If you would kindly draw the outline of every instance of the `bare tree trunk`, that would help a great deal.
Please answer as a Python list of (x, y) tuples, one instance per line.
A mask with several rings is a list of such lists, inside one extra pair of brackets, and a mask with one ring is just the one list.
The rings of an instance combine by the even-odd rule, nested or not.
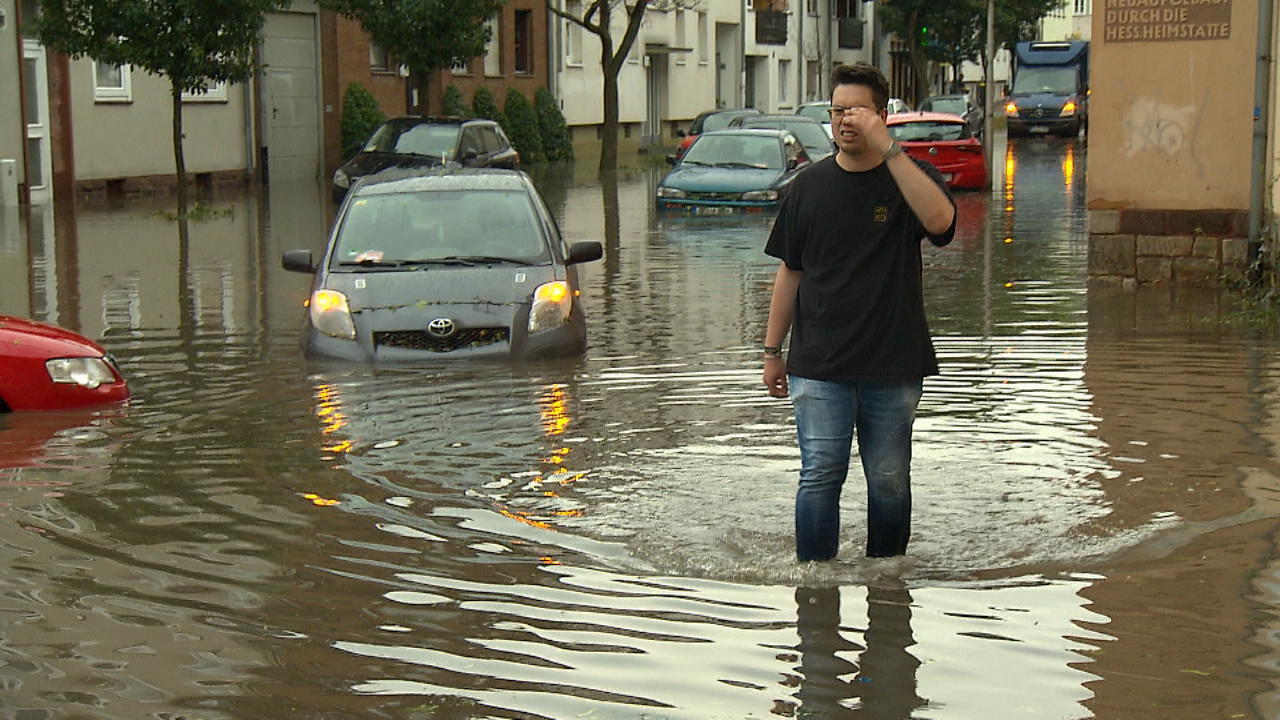
[(414, 76), (418, 93), (416, 113), (425, 117), (430, 114), (430, 98), (429, 94), (430, 80), (430, 73), (426, 72), (415, 72)]
[(182, 91), (176, 80), (171, 82), (173, 148), (175, 160), (177, 187), (177, 214), (180, 221), (185, 221), (188, 210), (187, 197), (187, 180), (183, 147), (182, 98)]
[(618, 152), (619, 110), (618, 77), (606, 66), (603, 81), (603, 120), (601, 154), (598, 170), (607, 171), (615, 170), (617, 166)]

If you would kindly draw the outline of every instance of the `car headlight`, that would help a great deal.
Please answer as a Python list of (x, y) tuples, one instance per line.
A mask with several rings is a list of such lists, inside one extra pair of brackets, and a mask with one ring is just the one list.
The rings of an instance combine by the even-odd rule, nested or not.
[(744, 192), (741, 196), (741, 200), (746, 201), (776, 201), (778, 198), (778, 192), (775, 190), (760, 190), (756, 191), (750, 191)]
[(332, 290), (318, 290), (312, 295), (308, 304), (310, 321), (317, 330), (333, 337), (350, 340), (355, 340), (354, 323), (346, 297), (343, 293)]
[(1076, 109), (1076, 105), (1074, 101), (1067, 101), (1064, 105), (1059, 116), (1065, 117), (1074, 116)]
[(1006, 116), (1011, 117), (1015, 117), (1019, 116), (1019, 110), (1016, 104), (1012, 102), (1006, 103), (1005, 110)]
[(662, 198), (684, 198), (688, 195), (684, 190), (669, 187), (661, 186), (657, 190), (657, 197)]
[(340, 168), (334, 172), (333, 178), (332, 180), (334, 185), (341, 188), (348, 188), (350, 184), (350, 177)]
[(57, 358), (46, 361), (46, 369), (51, 379), (55, 383), (75, 384), (88, 389), (95, 389), (101, 385), (114, 383), (116, 379), (105, 359), (94, 357), (79, 357), (75, 358)]
[(573, 299), (569, 284), (564, 281), (553, 281), (541, 285), (535, 290), (528, 323), (528, 331), (532, 333), (557, 327), (565, 323), (569, 318)]

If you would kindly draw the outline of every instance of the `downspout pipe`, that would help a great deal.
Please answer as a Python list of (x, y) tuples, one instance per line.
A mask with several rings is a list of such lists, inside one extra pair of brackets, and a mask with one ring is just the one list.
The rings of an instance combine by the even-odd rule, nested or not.
[(1270, 97), (1274, 10), (1272, 0), (1258, 0), (1258, 30), (1256, 54), (1255, 91), (1252, 137), (1252, 167), (1248, 221), (1248, 268), (1256, 268), (1260, 252), (1263, 230), (1263, 214), (1266, 208), (1267, 172), (1270, 165), (1267, 156), (1267, 144), (1270, 127)]

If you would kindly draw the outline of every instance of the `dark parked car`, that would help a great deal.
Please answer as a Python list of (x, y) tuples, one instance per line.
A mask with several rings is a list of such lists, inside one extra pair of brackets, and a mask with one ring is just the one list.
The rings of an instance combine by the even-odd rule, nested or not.
[(22, 318), (0, 315), (0, 413), (29, 410), (62, 410), (123, 402), (130, 397), (129, 389), (115, 362), (100, 345), (70, 330)]
[(453, 163), (468, 167), (492, 167), (517, 169), (520, 161), (519, 155), (497, 122), (479, 118), (405, 116), (388, 120), (373, 133), (361, 151), (345, 163), (333, 175), (334, 200), (341, 200), (352, 183), (359, 178), (391, 167), (414, 168), (428, 168)]
[(695, 117), (690, 129), (687, 133), (680, 132), (682, 139), (675, 151), (674, 158), (679, 159), (702, 132), (717, 130), (727, 128), (733, 119), (746, 115), (760, 115), (761, 111), (754, 108), (740, 108), (738, 109), (720, 109), (706, 111)]
[(656, 192), (658, 209), (681, 210), (697, 214), (724, 214), (742, 211), (775, 211), (798, 171), (811, 164), (805, 148), (798, 138), (790, 131), (773, 129), (730, 129), (702, 133), (681, 159), (672, 161), (675, 165), (660, 182)]
[(316, 273), (302, 329), (302, 344), (308, 355), (364, 362), (389, 362), (461, 357), (529, 359), (582, 353), (586, 342), (586, 323), (580, 296), (576, 264), (602, 257), (600, 242), (565, 243), (553, 218), (528, 176), (519, 170), (448, 168), (425, 172), (387, 171), (358, 181), (341, 206), (322, 259), (317, 266), (309, 249), (284, 252), (283, 265), (288, 270)]
[(983, 128), (984, 118), (981, 108), (967, 94), (935, 95), (921, 102), (918, 110), (924, 112), (948, 113), (960, 116), (965, 122), (972, 133), (980, 136)]
[(811, 162), (815, 162), (835, 152), (836, 146), (821, 122), (814, 119), (793, 114), (770, 114), (738, 117), (731, 122), (730, 127), (784, 129), (794, 133), (804, 146)]

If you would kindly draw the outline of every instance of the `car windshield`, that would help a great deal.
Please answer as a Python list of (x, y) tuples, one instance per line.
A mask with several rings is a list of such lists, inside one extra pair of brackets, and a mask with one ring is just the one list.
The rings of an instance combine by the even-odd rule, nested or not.
[(1071, 94), (1076, 92), (1076, 70), (1071, 67), (1051, 67), (1023, 66), (1017, 70), (1012, 90), (1015, 93), (1054, 93)]
[(702, 131), (704, 132), (728, 128), (733, 119), (743, 115), (743, 113), (718, 113), (706, 117), (703, 123)]
[(958, 115), (964, 115), (967, 110), (967, 106), (964, 98), (934, 98), (926, 100), (921, 106), (921, 110), (929, 111), (950, 113)]
[(823, 122), (830, 122), (829, 105), (825, 104), (818, 105), (804, 105), (799, 108), (797, 114), (803, 117), (808, 117)]
[(456, 148), (459, 125), (386, 123), (379, 128), (364, 147), (364, 151), (424, 155), (449, 159)]
[(762, 136), (751, 136), (743, 134), (728, 134), (726, 135), (703, 135), (692, 145), (684, 157), (682, 163), (721, 166), (741, 166), (765, 169), (781, 169), (783, 165), (782, 150), (776, 137)]
[(789, 122), (785, 120), (762, 120), (748, 119), (743, 123), (743, 127), (777, 128), (791, 131), (807, 148), (823, 149), (828, 152), (832, 152), (832, 143), (829, 137), (819, 124), (803, 122)]
[(434, 261), (465, 261), (469, 258), (496, 258), (531, 263), (546, 259), (547, 251), (539, 221), (528, 195), (520, 191), (498, 190), (452, 190), (443, 190), (362, 195), (354, 199), (347, 211), (337, 237), (334, 262), (340, 265), (395, 266)]
[(964, 124), (956, 122), (919, 121), (915, 122), (898, 123), (887, 126), (890, 134), (894, 139), (901, 141), (934, 141), (957, 140), (965, 139), (968, 135)]

